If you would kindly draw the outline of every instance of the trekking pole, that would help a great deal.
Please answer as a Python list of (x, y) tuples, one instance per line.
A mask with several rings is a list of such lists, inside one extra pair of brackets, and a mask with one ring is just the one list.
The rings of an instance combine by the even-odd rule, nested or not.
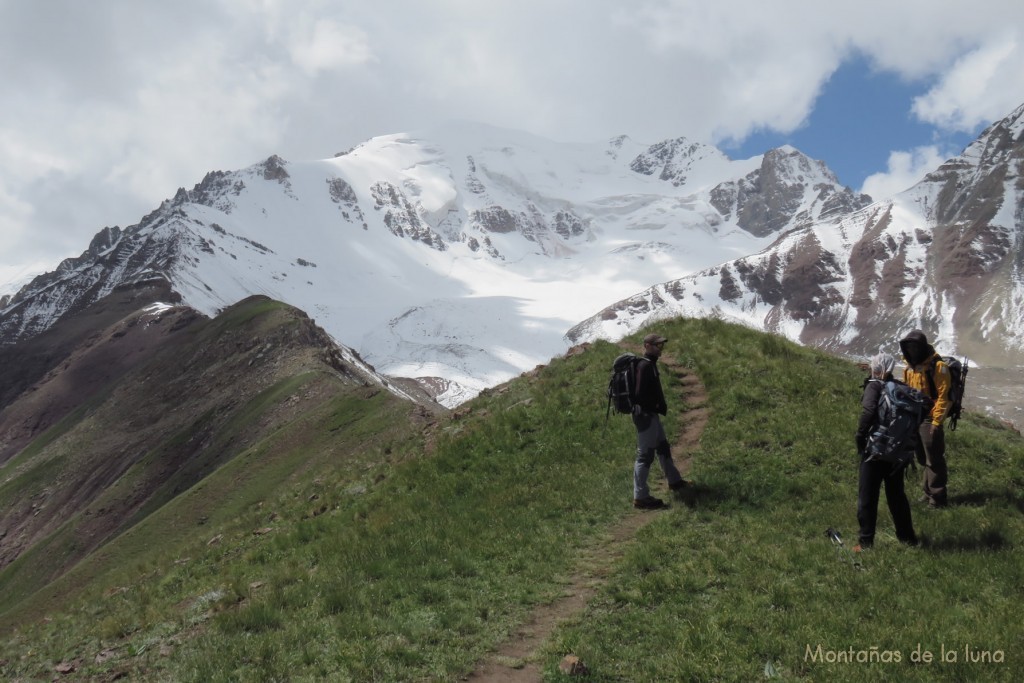
[(606, 410), (606, 418), (602, 428), (602, 439), (604, 438), (607, 432), (608, 421), (610, 417), (611, 401), (611, 397), (609, 394), (608, 400), (608, 404)]
[(968, 373), (968, 360), (965, 356), (962, 366), (962, 369), (960, 377), (960, 381), (957, 390), (957, 394), (954, 398), (954, 404), (956, 407), (950, 417), (950, 431), (956, 431), (958, 421), (961, 415), (961, 409), (963, 397), (965, 393), (965, 386)]
[(849, 548), (845, 546), (839, 531), (832, 527), (830, 527), (826, 530), (825, 534), (832, 542), (836, 548), (837, 554), (840, 560), (849, 560), (855, 569), (863, 569), (861, 562)]

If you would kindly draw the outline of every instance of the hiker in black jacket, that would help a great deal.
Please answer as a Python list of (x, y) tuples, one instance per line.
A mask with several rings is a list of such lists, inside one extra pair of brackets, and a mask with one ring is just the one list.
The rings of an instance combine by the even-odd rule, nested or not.
[(877, 511), (881, 487), (884, 481), (887, 502), (894, 524), (897, 538), (905, 544), (915, 545), (919, 542), (913, 528), (910, 505), (905, 492), (904, 481), (905, 465), (867, 459), (868, 438), (879, 426), (878, 407), (884, 388), (884, 383), (893, 379), (895, 360), (891, 354), (879, 353), (869, 361), (871, 376), (866, 380), (862, 400), (862, 410), (855, 437), (857, 449), (860, 459), (857, 516), (860, 527), (858, 545), (854, 547), (854, 552), (873, 547), (877, 518)]
[(641, 509), (658, 509), (666, 506), (663, 501), (650, 495), (647, 483), (650, 468), (656, 455), (671, 490), (679, 493), (687, 484), (672, 461), (671, 450), (659, 417), (667, 414), (667, 405), (661, 384), (657, 363), (667, 339), (656, 334), (649, 334), (644, 339), (644, 358), (636, 364), (636, 376), (634, 408), (632, 419), (637, 431), (637, 456), (634, 466), (634, 506)]

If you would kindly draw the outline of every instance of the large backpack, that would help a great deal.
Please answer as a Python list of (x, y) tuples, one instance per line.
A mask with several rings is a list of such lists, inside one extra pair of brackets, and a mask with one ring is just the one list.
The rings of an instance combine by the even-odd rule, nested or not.
[[(950, 431), (955, 431), (962, 411), (962, 403), (965, 391), (965, 385), (968, 372), (968, 362), (966, 357), (962, 363), (953, 356), (944, 356), (940, 358), (948, 368), (951, 379), (951, 384), (949, 394), (949, 399), (951, 406), (948, 414)], [(926, 374), (927, 379), (933, 396), (938, 396), (933, 376), (935, 368), (934, 363)]]
[(887, 462), (899, 466), (907, 465), (913, 459), (919, 438), (918, 434), (920, 425), (932, 408), (932, 400), (923, 393), (897, 380), (886, 380), (880, 395), (877, 409), (878, 427), (869, 435), (867, 448), (868, 460)]
[(607, 391), (608, 401), (608, 410), (606, 414), (607, 419), (613, 405), (617, 413), (628, 414), (632, 413), (635, 400), (636, 366), (643, 358), (631, 353), (623, 353), (614, 360)]

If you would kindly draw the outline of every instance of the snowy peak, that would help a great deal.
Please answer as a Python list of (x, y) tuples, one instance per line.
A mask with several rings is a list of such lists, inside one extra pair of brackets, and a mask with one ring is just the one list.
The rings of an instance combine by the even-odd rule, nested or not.
[[(619, 337), (660, 316), (716, 314), (811, 345), (857, 355), (870, 355), (913, 327), (922, 329), (948, 353), (966, 354), (979, 363), (1004, 367), (1024, 363), (1024, 130), (1024, 106), (985, 131), (962, 155), (946, 162), (917, 185), (892, 198), (872, 204), (844, 189), (837, 191), (834, 175), (790, 147), (766, 153), (758, 170), (741, 179), (715, 188), (711, 200), (723, 216), (736, 216), (744, 229), (746, 216), (763, 212), (758, 225), (775, 227), (778, 237), (769, 248), (642, 291), (586, 320), (571, 331), (570, 338)], [(802, 209), (794, 210), (802, 191)]]
[(963, 153), (962, 158), (970, 160), (976, 160), (979, 167), (991, 167), (1009, 162), (1013, 156), (1019, 157), (1022, 136), (1024, 136), (1024, 104), (1007, 117), (989, 126)]
[(649, 176), (654, 176), (677, 187), (687, 184), (696, 171), (704, 170), (721, 173), (725, 171), (729, 164), (729, 159), (716, 148), (700, 143), (691, 142), (682, 137), (672, 140), (668, 140), (652, 146), (634, 159), (630, 164), (631, 170)]
[(828, 220), (862, 208), (872, 201), (867, 195), (856, 195), (848, 188), (841, 186), (835, 176), (822, 162), (811, 159), (794, 148), (786, 146), (768, 152), (763, 156), (760, 167), (740, 179), (723, 183), (715, 187), (711, 193), (711, 200), (716, 209), (727, 219), (734, 217), (740, 227), (758, 237), (795, 228), (805, 227), (817, 221)]
[[(461, 122), (424, 131), (377, 137), (333, 158), (295, 163), (274, 156), (242, 170), (210, 172), (190, 190), (182, 189), (134, 226), (101, 230), (86, 253), (26, 286), (0, 308), (0, 344), (30, 339), (59, 319), (123, 285), (161, 281), (183, 303), (209, 316), (252, 295), (270, 296), (306, 312), (338, 342), (350, 346), (385, 376), (414, 378), (450, 406), (565, 351), (567, 330), (615, 301), (632, 300), (628, 307), (607, 309), (573, 334), (620, 336), (653, 315), (715, 311), (811, 343), (840, 348), (868, 342), (873, 330), (924, 315), (923, 297), (944, 312), (953, 294), (941, 288), (915, 289), (908, 284), (932, 276), (931, 245), (947, 239), (926, 217), (968, 206), (961, 180), (934, 179), (912, 193), (878, 204), (841, 186), (826, 166), (787, 146), (747, 160), (731, 160), (714, 148), (679, 137), (648, 146), (622, 136), (597, 144), (561, 144), (523, 133)], [(992, 218), (972, 229), (965, 213), (962, 233), (971, 245), (981, 245), (968, 231), (1019, 225), (1005, 201)], [(997, 248), (985, 248), (985, 273), (1005, 262)], [(995, 195), (975, 182), (977, 201)], [(1016, 148), (994, 145), (1008, 161)], [(961, 166), (979, 169), (979, 161), (964, 157)], [(976, 256), (968, 249), (948, 267)]]

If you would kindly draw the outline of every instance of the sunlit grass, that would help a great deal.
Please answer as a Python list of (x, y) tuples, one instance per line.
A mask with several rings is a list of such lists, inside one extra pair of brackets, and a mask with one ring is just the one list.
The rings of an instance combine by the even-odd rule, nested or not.
[[(340, 680), (365, 681), (458, 680), (536, 606), (560, 594), (582, 551), (630, 509), (633, 426), (617, 415), (606, 425), (604, 389), (617, 346), (603, 343), (483, 395), (435, 428), (432, 448), (380, 404), (342, 399), (256, 449), (247, 467), (227, 468), (205, 493), (230, 497), (232, 514), (215, 516), (170, 555), (133, 560), (96, 583), (84, 602), (52, 614), (52, 622), (28, 624), (4, 643), (0, 674), (49, 680), (55, 663), (81, 657), (80, 676), (103, 681), (122, 671), (138, 681)], [(855, 565), (825, 538), (825, 528), (836, 526), (851, 543), (856, 535), (856, 460), (852, 436), (860, 399), (860, 374), (851, 364), (716, 320), (679, 320), (658, 327), (672, 341), (667, 352), (696, 371), (707, 388), (711, 413), (689, 474), (699, 485), (695, 507), (677, 505), (643, 529), (595, 601), (556, 633), (541, 653), (547, 680), (560, 680), (556, 663), (570, 651), (588, 663), (591, 681), (758, 680), (773, 672), (788, 680), (1016, 680), (1024, 640), (1015, 609), (1024, 600), (1021, 562), (1024, 446), (1019, 436), (986, 419), (970, 416), (949, 440), (953, 508), (935, 514), (913, 509), (925, 547), (910, 550), (897, 544), (883, 503), (876, 548)], [(1007, 664), (912, 665), (907, 659), (916, 644), (938, 651), (940, 646), (1003, 649)], [(806, 660), (807, 647), (828, 650), (900, 650), (902, 662), (839, 664)], [(232, 476), (287, 478), (287, 467), (305, 469), (283, 491), (268, 485), (251, 489), (263, 494), (237, 499), (225, 486)], [(671, 410), (682, 409), (681, 386), (668, 385)], [(159, 512), (139, 532), (158, 533)], [(96, 653), (114, 648), (116, 655), (98, 664)]]

